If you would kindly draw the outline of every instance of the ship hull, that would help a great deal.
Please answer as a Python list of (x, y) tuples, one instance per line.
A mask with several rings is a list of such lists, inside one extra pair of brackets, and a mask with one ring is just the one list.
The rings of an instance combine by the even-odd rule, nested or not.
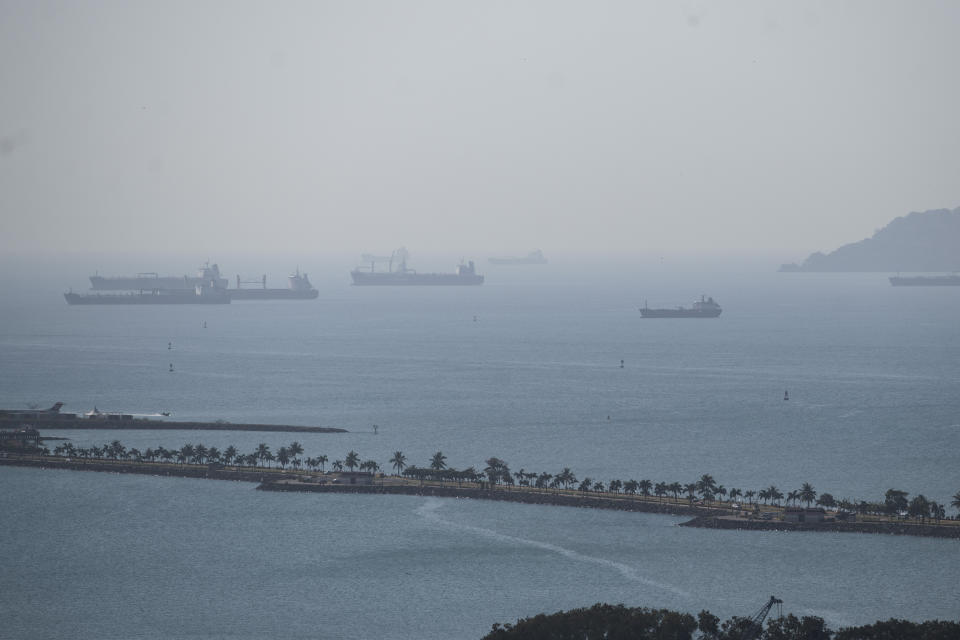
[[(119, 291), (188, 290), (193, 291), (197, 285), (209, 284), (205, 278), (187, 276), (179, 277), (114, 277), (90, 276), (91, 288), (97, 291)], [(214, 286), (221, 288), (227, 288), (227, 279), (217, 277), (214, 281)]]
[(485, 276), (473, 274), (462, 274), (428, 273), (424, 274), (395, 272), (385, 272), (381, 273), (360, 271), (354, 271), (350, 272), (354, 285), (361, 286), (474, 286), (483, 284)]
[(704, 311), (689, 309), (655, 309), (641, 308), (640, 312), (643, 318), (715, 318), (720, 316), (722, 310), (704, 310)]
[(273, 300), (316, 299), (320, 293), (316, 289), (306, 290), (275, 289), (232, 289), (227, 292), (231, 300)]
[(140, 305), (229, 304), (231, 300), (229, 296), (225, 294), (209, 295), (200, 295), (185, 293), (156, 294), (152, 293), (119, 294), (113, 295), (64, 293), (64, 297), (69, 305)]

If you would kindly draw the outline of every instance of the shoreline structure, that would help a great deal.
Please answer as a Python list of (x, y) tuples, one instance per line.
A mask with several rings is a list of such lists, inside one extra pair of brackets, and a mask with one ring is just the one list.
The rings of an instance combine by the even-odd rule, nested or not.
[[(18, 455), (9, 453), (0, 457), (0, 466), (12, 466), (79, 471), (89, 471), (254, 482), (257, 490), (280, 492), (326, 493), (384, 495), (400, 495), (491, 500), (539, 505), (605, 509), (679, 516), (693, 516), (691, 520), (678, 524), (687, 527), (722, 529), (829, 532), (874, 533), (960, 539), (960, 526), (940, 524), (919, 524), (897, 521), (876, 521), (799, 523), (738, 517), (728, 508), (691, 505), (636, 496), (616, 495), (592, 495), (577, 491), (527, 488), (489, 488), (482, 484), (467, 483), (463, 485), (410, 481), (394, 476), (379, 476), (375, 484), (338, 484), (341, 474), (334, 472), (321, 474), (331, 482), (320, 482), (318, 476), (307, 472), (231, 467), (215, 465), (71, 459), (57, 456)], [(770, 508), (765, 513), (778, 513), (780, 508)]]
[(145, 418), (125, 419), (113, 419), (113, 415), (119, 417), (123, 414), (104, 414), (104, 417), (84, 417), (73, 415), (55, 413), (47, 415), (39, 414), (25, 417), (18, 415), (10, 417), (0, 414), (0, 428), (28, 427), (36, 429), (53, 430), (61, 429), (80, 430), (172, 430), (249, 431), (303, 433), (348, 433), (347, 429), (331, 427), (246, 423), (185, 421), (181, 422)]

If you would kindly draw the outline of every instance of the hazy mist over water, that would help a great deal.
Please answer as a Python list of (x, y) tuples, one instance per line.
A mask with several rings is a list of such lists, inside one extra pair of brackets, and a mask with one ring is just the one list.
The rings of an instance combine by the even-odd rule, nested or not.
[[(175, 431), (60, 431), (78, 447), (120, 440), (128, 447), (236, 446), (243, 452), (301, 441), (307, 454), (342, 459), (350, 449), (386, 468), (395, 450), (421, 466), (439, 449), (457, 469), (503, 457), (516, 472), (573, 470), (581, 478), (691, 482), (707, 472), (728, 488), (794, 490), (806, 481), (838, 498), (878, 500), (892, 487), (945, 503), (960, 489), (955, 453), (960, 443), (960, 287), (891, 287), (885, 273), (776, 273), (777, 266), (868, 237), (898, 215), (960, 205), (960, 128), (957, 124), (960, 4), (933, 2), (448, 2), (77, 2), (16, 0), (0, 3), (0, 409), (65, 403), (64, 411), (172, 412), (172, 419), (340, 426), (342, 434)], [(957, 541), (894, 536), (693, 530), (674, 517), (409, 497), (266, 494), (250, 484), (0, 468), (0, 547), (9, 553), (0, 578), (0, 637), (192, 638), (263, 637), (479, 638), (493, 622), (605, 602), (744, 616), (773, 592), (797, 615), (821, 615), (834, 627), (891, 617), (957, 619)], [(279, 288), (294, 269), (308, 273), (319, 299), (180, 306), (67, 306), (62, 294), (89, 290), (89, 275), (191, 275), (208, 260), (230, 281), (260, 278)], [(387, 255), (402, 245), (418, 272), (450, 272), (467, 259), (487, 278), (482, 287), (353, 287), (349, 275), (364, 253)], [(687, 305), (712, 295), (725, 309), (716, 320), (643, 320), (637, 308)], [(488, 264), (489, 256), (520, 256), (539, 247), (550, 263), (520, 268)]]

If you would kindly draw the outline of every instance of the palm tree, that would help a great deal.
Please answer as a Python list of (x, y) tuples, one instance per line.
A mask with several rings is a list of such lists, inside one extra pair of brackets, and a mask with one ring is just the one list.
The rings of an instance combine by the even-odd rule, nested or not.
[(670, 486), (663, 482), (657, 482), (653, 489), (653, 493), (659, 498), (659, 502), (663, 503), (662, 502), (664, 497), (667, 493), (670, 488)]
[(614, 493), (619, 494), (623, 485), (622, 481), (618, 479), (614, 479), (609, 482), (609, 491)]
[(719, 485), (716, 489), (716, 494), (720, 497), (720, 501), (723, 502), (723, 497), (727, 495), (728, 491), (727, 490), (723, 485)]
[(635, 495), (639, 487), (639, 483), (635, 480), (631, 479), (623, 482), (623, 488), (624, 492), (631, 495)]
[(446, 458), (441, 451), (437, 451), (433, 456), (430, 464), (430, 468), (438, 472), (442, 471), (444, 469), (448, 467), (445, 462)]
[(808, 507), (816, 498), (817, 494), (813, 487), (810, 483), (804, 483), (799, 491), (799, 496), (800, 500), (806, 503)]
[(675, 501), (679, 500), (679, 494), (683, 491), (683, 487), (681, 483), (677, 482), (673, 482), (666, 486), (667, 490), (672, 493)]
[(263, 443), (259, 443), (257, 447), (255, 454), (262, 466), (266, 461), (272, 460), (273, 456), (267, 444)]
[(354, 468), (358, 466), (360, 462), (359, 454), (352, 450), (347, 454), (347, 455), (343, 464), (352, 472)]
[(648, 479), (642, 479), (638, 484), (638, 488), (642, 495), (646, 497), (650, 497), (651, 490), (653, 487), (653, 483)]
[(286, 447), (280, 447), (276, 454), (276, 459), (280, 464), (282, 469), (285, 469), (285, 465), (289, 462), (290, 458), (289, 451)]
[(324, 473), (325, 465), (328, 461), (328, 456), (324, 455), (321, 455), (316, 458), (317, 463), (320, 468), (321, 473)]
[(692, 505), (693, 499), (694, 500), (697, 489), (697, 483), (688, 483), (683, 486), (683, 490), (687, 493), (688, 500)]
[(717, 486), (713, 477), (709, 474), (704, 474), (696, 483), (696, 491), (702, 495), (706, 499), (707, 494), (711, 495), (710, 499), (712, 499), (713, 494), (715, 494), (717, 490)]
[(337, 460), (335, 460), (332, 464), (333, 471), (342, 472), (343, 468), (343, 461)]
[(588, 491), (593, 487), (593, 482), (591, 478), (587, 477), (579, 484), (578, 489), (579, 491), (584, 492)]
[(203, 464), (208, 455), (208, 450), (202, 443), (198, 443), (194, 448), (194, 453), (193, 457), (199, 464)]
[(748, 499), (748, 504), (753, 504), (752, 501), (753, 497), (757, 495), (756, 491), (752, 490), (748, 490), (743, 493), (744, 497)]
[(396, 451), (393, 456), (388, 462), (396, 469), (397, 475), (400, 475), (406, 466), (406, 459), (404, 455), (401, 451)]
[(229, 445), (224, 451), (221, 457), (224, 463), (225, 464), (230, 465), (236, 458), (238, 453), (236, 449), (233, 445)]
[(213, 463), (219, 463), (222, 458), (222, 454), (214, 445), (207, 450), (207, 456), (208, 462)]
[(800, 491), (789, 491), (786, 497), (786, 502), (788, 503), (795, 502), (799, 499), (800, 495)]
[(770, 497), (771, 497), (768, 489), (761, 489), (758, 493), (758, 498), (763, 500), (765, 505)]
[(182, 464), (191, 459), (194, 455), (194, 449), (193, 445), (188, 443), (182, 446), (177, 456), (178, 461)]
[[(564, 468), (556, 477), (565, 490), (567, 488), (572, 484), (576, 483), (577, 481), (576, 477), (569, 468)], [(960, 493), (957, 494), (960, 496)]]
[(952, 497), (951, 506), (959, 510), (960, 510), (960, 492), (958, 492)]
[(288, 453), (291, 458), (295, 458), (304, 452), (302, 445), (299, 442), (295, 441), (288, 446)]
[(729, 497), (731, 502), (735, 502), (739, 498), (743, 496), (743, 492), (738, 488), (731, 488), (729, 491)]

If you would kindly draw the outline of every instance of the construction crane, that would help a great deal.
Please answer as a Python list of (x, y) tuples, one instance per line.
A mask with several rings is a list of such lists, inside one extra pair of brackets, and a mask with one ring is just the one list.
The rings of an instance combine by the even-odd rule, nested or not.
[[(782, 605), (783, 601), (773, 596), (771, 596), (767, 603), (751, 616), (743, 632), (740, 636), (740, 640), (754, 640), (759, 636), (762, 631), (762, 625), (765, 619), (774, 605)], [(780, 613), (782, 617), (782, 610)]]

